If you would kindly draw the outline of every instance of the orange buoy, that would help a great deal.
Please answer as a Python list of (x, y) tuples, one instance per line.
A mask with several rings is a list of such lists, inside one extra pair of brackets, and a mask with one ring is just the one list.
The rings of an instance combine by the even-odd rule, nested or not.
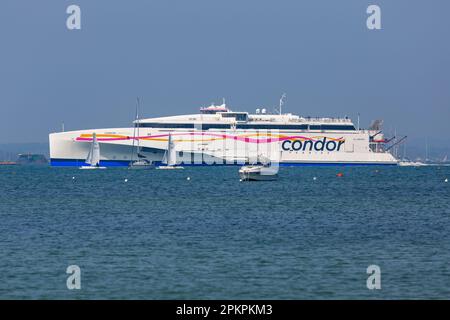
[(345, 175), (341, 172), (339, 172), (339, 174), (338, 172), (336, 176), (338, 177), (342, 177)]

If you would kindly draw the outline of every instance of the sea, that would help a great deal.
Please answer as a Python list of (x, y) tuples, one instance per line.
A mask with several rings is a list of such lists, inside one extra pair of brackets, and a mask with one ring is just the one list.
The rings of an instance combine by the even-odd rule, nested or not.
[[(130, 170), (123, 168), (109, 168), (105, 170), (80, 170), (76, 168), (53, 168), (45, 166), (0, 166), (0, 299), (450, 299), (450, 181), (450, 166), (397, 167), (281, 167), (278, 181), (256, 182), (239, 181), (238, 167), (187, 167), (183, 170)], [(78, 266), (77, 278), (72, 282), (73, 266)], [(374, 281), (373, 265), (378, 270)], [(79, 283), (79, 289), (72, 287), (71, 283)]]

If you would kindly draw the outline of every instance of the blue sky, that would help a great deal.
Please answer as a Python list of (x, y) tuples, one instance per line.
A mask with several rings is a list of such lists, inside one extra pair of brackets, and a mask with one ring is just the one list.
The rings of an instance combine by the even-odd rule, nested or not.
[[(387, 133), (395, 130), (410, 137), (410, 143), (421, 142), (428, 136), (431, 145), (438, 142), (450, 145), (450, 18), (450, 2), (443, 0), (420, 1), (340, 0), (217, 1), (213, 0), (137, 0), (129, 1), (43, 0), (39, 1), (2, 0), (0, 7), (0, 142), (45, 142), (49, 132), (58, 131), (63, 121), (67, 130), (127, 126), (133, 118), (136, 95), (142, 98), (142, 116), (157, 116), (197, 112), (199, 107), (226, 98), (230, 108), (251, 111), (258, 107), (274, 108), (283, 92), (287, 93), (285, 111), (307, 116), (351, 116), (356, 122), (356, 114), (361, 113), (361, 123), (366, 127), (372, 119), (384, 118)], [(82, 30), (69, 31), (66, 27), (66, 7), (71, 4), (80, 5), (82, 12)], [(366, 28), (366, 9), (369, 4), (378, 4), (382, 11), (382, 30), (371, 31)]]

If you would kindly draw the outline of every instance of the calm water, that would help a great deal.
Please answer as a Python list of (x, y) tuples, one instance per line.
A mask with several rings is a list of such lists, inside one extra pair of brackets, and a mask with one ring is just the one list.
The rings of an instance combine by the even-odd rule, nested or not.
[[(432, 298), (450, 298), (450, 184), (443, 181), (450, 176), (450, 167), (396, 168), (283, 168), (277, 182), (238, 182), (237, 167), (204, 167), (173, 171), (112, 169), (95, 171), (84, 171), (68, 168), (0, 167), (0, 298), (89, 299), (100, 298), (185, 299), (207, 299), (212, 298), (241, 299)], [(366, 288), (366, 267), (375, 263), (381, 267), (382, 290), (372, 291)], [(66, 267), (72, 264), (79, 265), (82, 271), (81, 290), (69, 291), (66, 286)], [(344, 172), (344, 178), (335, 177), (338, 171)]]

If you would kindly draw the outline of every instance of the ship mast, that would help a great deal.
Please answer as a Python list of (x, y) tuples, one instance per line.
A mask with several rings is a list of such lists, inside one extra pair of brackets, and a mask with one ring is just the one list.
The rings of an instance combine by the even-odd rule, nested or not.
[(284, 103), (284, 99), (286, 98), (286, 93), (283, 93), (279, 101), (279, 114), (282, 115), (282, 107)]

